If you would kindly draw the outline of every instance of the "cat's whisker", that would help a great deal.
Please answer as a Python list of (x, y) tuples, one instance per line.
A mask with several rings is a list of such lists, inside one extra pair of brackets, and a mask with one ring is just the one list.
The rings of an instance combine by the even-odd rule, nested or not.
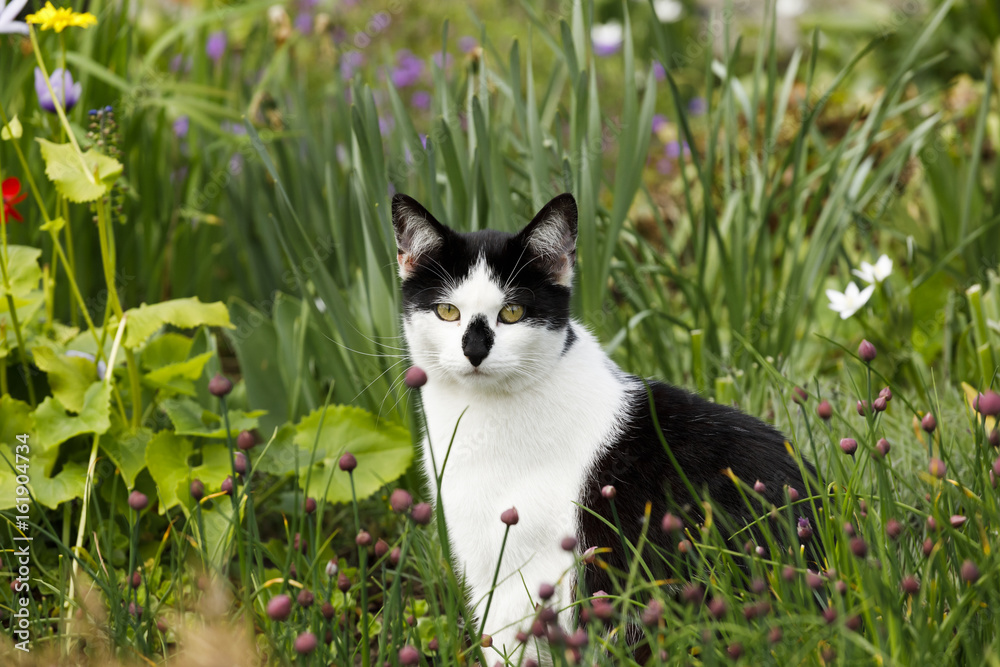
[(351, 401), (352, 404), (374, 384), (387, 373), (394, 369), (397, 366), (407, 360), (404, 358), (393, 363), (361, 390)]
[(382, 414), (382, 409), (384, 406), (386, 399), (395, 391), (397, 386), (402, 382), (406, 375), (406, 371), (404, 371), (395, 377), (380, 404), (378, 412), (376, 416), (376, 425), (380, 422)]
[(351, 348), (329, 336), (330, 335), (323, 334), (325, 338), (344, 349), (353, 353), (365, 356), (391, 359), (396, 358), (401, 359), (407, 356), (404, 354), (393, 354), (371, 353), (365, 352)]

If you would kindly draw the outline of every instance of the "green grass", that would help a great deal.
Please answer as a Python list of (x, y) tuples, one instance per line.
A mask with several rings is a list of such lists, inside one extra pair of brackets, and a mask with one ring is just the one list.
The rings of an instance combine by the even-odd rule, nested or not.
[[(18, 433), (32, 433), (33, 551), (30, 612), (34, 648), (78, 661), (259, 664), (397, 664), (404, 644), (418, 648), (422, 665), (494, 664), (498, 656), (481, 647), (439, 520), (426, 527), (388, 510), (388, 494), (397, 487), (424, 495), (405, 430), (419, 434), (418, 399), (400, 384), (404, 368), (388, 200), (392, 191), (408, 192), (455, 229), (517, 229), (556, 192), (573, 191), (582, 214), (573, 312), (599, 335), (611, 356), (627, 370), (684, 385), (777, 424), (797, 453), (817, 463), (823, 481), (797, 503), (823, 502), (814, 537), (825, 545), (822, 576), (809, 575), (804, 553), (780, 549), (776, 536), (793, 530), (798, 513), (793, 502), (760, 521), (766, 540), (747, 553), (728, 549), (723, 518), (685, 528), (683, 551), (660, 555), (679, 570), (669, 585), (648, 580), (645, 562), (634, 557), (605, 603), (582, 599), (577, 606), (590, 617), (607, 613), (613, 632), (592, 621), (568, 645), (555, 640), (554, 664), (632, 664), (621, 635), (635, 623), (656, 664), (929, 664), (988, 664), (1000, 652), (997, 457), (970, 397), (998, 384), (1000, 301), (1000, 177), (995, 16), (943, 2), (910, 13), (879, 8), (862, 26), (807, 14), (799, 46), (781, 49), (772, 9), (762, 21), (714, 17), (660, 25), (644, 3), (477, 3), (462, 13), (404, 3), (327, 9), (330, 33), (306, 34), (263, 15), (270, 3), (218, 4), (179, 18), (126, 2), (95, 6), (97, 27), (39, 34), (39, 51), (51, 71), (64, 58), (85, 93), (64, 124), (39, 109), (32, 89), (34, 60), (15, 37), (0, 40), (0, 103), (25, 126), (21, 140), (0, 142), (1, 177), (34, 178), (39, 195), (17, 205), (27, 222), (6, 224), (2, 277), (0, 451), (11, 458)], [(36, 137), (61, 144), (71, 130), (84, 150), (92, 146), (86, 110), (111, 104), (124, 173), (96, 204), (72, 203), (48, 180)], [(856, 314), (844, 320), (827, 307), (826, 289), (842, 291), (860, 265), (886, 253), (894, 270)], [(250, 454), (251, 481), (228, 500), (218, 486), (233, 471), (235, 436), (254, 427), (262, 437)], [(626, 25), (622, 53), (603, 58), (591, 53), (589, 27), (613, 17)], [(379, 70), (395, 66), (402, 43), (426, 62), (418, 84), (394, 86)], [(316, 598), (280, 622), (265, 614), (269, 600), (306, 589)], [(335, 466), (341, 454), (363, 438), (375, 439), (350, 478)], [(0, 611), (16, 609), (10, 551), (2, 555)], [(861, 418), (854, 407), (888, 385), (894, 394), (887, 411)], [(221, 371), (240, 379), (224, 405), (208, 392), (207, 380)], [(225, 28), (229, 43), (218, 63), (204, 52), (207, 34)], [(64, 357), (67, 349), (88, 351), (115, 369), (97, 382), (95, 362)], [(2, 549), (17, 544), (14, 509), (3, 511)], [(293, 643), (308, 630), (321, 639), (314, 652), (298, 657)], [(863, 337), (879, 350), (870, 368), (854, 354)], [(366, 60), (352, 79), (340, 69), (351, 50)], [(3, 507), (14, 497), (15, 479), (2, 464)], [(126, 502), (138, 488), (155, 504), (137, 513)], [(196, 476), (209, 488), (200, 503), (187, 490)], [(363, 530), (386, 546), (357, 547), (354, 537)], [(471, 34), (482, 48), (462, 55), (457, 40)], [(930, 411), (939, 425), (931, 435), (918, 420)], [(316, 513), (302, 512), (304, 494), (320, 500)], [(436, 51), (453, 56), (443, 69), (429, 62)], [(834, 406), (830, 421), (816, 416), (823, 399)], [(838, 443), (849, 436), (859, 447), (848, 457)], [(42, 230), (44, 220), (61, 216), (66, 227)], [(429, 93), (429, 109), (414, 104), (415, 90)], [(874, 454), (883, 436), (892, 446), (886, 459)], [(945, 462), (944, 478), (931, 475), (932, 458)], [(706, 100), (706, 113), (691, 113), (693, 97)], [(183, 139), (173, 129), (182, 116), (190, 125)], [(809, 391), (802, 405), (792, 400), (797, 385)], [(706, 596), (687, 603), (692, 584)], [(126, 17), (144, 11), (145, 28)], [(661, 612), (642, 620), (653, 599)], [(739, 480), (749, 499), (755, 480)]]

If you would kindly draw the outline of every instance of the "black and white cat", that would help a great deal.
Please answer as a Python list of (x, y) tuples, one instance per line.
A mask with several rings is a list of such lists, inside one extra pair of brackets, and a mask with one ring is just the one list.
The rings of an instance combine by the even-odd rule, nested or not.
[[(573, 554), (560, 547), (563, 537), (577, 537), (579, 551), (594, 546), (612, 549), (601, 557), (614, 568), (627, 569), (620, 537), (590, 511), (612, 521), (608, 503), (600, 493), (605, 484), (616, 487), (616, 507), (625, 537), (635, 543), (641, 530), (646, 502), (651, 503), (654, 520), (648, 539), (669, 549), (673, 542), (657, 526), (665, 512), (691, 510), (691, 497), (657, 434), (650, 406), (652, 400), (661, 432), (690, 484), (742, 524), (752, 515), (725, 469), (749, 484), (762, 480), (767, 500), (783, 506), (785, 486), (806, 489), (798, 465), (787, 452), (783, 436), (771, 426), (737, 411), (660, 382), (645, 382), (620, 370), (605, 354), (595, 337), (569, 315), (577, 230), (577, 204), (569, 193), (554, 198), (517, 235), (490, 230), (459, 234), (438, 222), (414, 199), (398, 193), (391, 201), (404, 306), (403, 323), (410, 356), (428, 375), (422, 394), (427, 429), (437, 465), (441, 466), (454, 431), (455, 437), (439, 492), (453, 553), (464, 576), (480, 619), (490, 591), (504, 533), (500, 513), (514, 506), (520, 521), (510, 531), (485, 631), (493, 636), (493, 647), (509, 655), (520, 649), (514, 635), (531, 624), (540, 584), (554, 584), (560, 623), (568, 628), (576, 586)], [(590, 567), (583, 582), (585, 591), (613, 590), (606, 569)], [(424, 472), (433, 480), (430, 451), (424, 447)]]

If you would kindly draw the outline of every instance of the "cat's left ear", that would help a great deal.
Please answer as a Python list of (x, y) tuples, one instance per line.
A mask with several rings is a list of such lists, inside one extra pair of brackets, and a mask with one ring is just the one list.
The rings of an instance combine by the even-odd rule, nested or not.
[(518, 238), (543, 261), (556, 283), (569, 287), (572, 282), (576, 253), (577, 224), (578, 216), (577, 207), (574, 197), (567, 192), (554, 198), (543, 207), (531, 222), (518, 234)]

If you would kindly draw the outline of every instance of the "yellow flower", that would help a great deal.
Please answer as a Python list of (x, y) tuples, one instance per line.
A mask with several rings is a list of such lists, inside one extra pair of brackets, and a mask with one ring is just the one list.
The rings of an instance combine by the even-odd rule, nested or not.
[(79, 27), (84, 28), (97, 23), (96, 17), (90, 13), (78, 13), (68, 8), (55, 8), (52, 3), (47, 1), (44, 7), (39, 12), (26, 16), (26, 22), (34, 24), (41, 24), (40, 30), (54, 29), (57, 33), (68, 27)]

